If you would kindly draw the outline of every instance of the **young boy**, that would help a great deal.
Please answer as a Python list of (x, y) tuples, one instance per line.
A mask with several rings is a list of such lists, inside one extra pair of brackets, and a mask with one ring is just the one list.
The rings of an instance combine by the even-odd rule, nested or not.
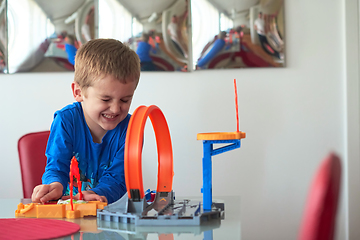
[[(96, 200), (111, 203), (119, 199), (126, 191), (124, 176), (124, 147), (127, 127), (130, 117), (128, 113), (134, 92), (137, 86), (140, 74), (140, 62), (137, 54), (119, 41), (112, 39), (96, 39), (88, 42), (78, 49), (75, 60), (75, 74), (74, 81), (71, 85), (73, 95), (76, 102), (65, 107), (55, 113), (46, 150), (47, 164), (42, 179), (43, 184), (35, 187), (32, 196), (32, 202), (45, 202), (59, 199), (67, 192), (70, 168), (70, 162), (73, 156), (77, 158), (82, 183), (83, 200), (87, 201)], [(77, 199), (78, 195), (73, 198)]]

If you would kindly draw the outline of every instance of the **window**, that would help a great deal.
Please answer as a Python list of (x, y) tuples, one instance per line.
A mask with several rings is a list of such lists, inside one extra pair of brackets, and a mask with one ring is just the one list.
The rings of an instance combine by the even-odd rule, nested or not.
[(192, 24), (193, 32), (192, 30), (193, 37), (192, 35), (193, 53), (193, 60), (195, 66), (205, 45), (210, 41), (217, 35), (218, 35), (220, 30), (219, 11), (210, 3), (206, 0), (191, 0), (192, 18)]

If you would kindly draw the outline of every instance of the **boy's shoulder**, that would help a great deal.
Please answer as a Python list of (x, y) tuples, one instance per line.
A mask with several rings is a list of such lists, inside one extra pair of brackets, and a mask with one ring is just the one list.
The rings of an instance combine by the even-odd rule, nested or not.
[(68, 115), (72, 116), (76, 115), (80, 115), (82, 114), (82, 110), (81, 103), (77, 102), (73, 102), (75, 103), (70, 104), (55, 112), (54, 117), (58, 116), (56, 115), (68, 116)]

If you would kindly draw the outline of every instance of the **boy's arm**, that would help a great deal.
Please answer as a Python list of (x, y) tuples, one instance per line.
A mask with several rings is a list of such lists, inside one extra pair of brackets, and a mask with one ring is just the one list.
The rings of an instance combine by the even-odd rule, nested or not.
[(53, 122), (50, 130), (50, 134), (47, 146), (45, 155), (47, 156), (47, 164), (42, 179), (42, 183), (47, 185), (54, 182), (58, 182), (62, 184), (63, 188), (63, 195), (66, 191), (69, 180), (70, 163), (73, 152), (73, 141), (70, 134), (68, 129), (64, 121), (60, 115), (56, 115)]
[(94, 188), (90, 190), (101, 196), (105, 196), (108, 202), (111, 203), (116, 201), (126, 193), (126, 189), (124, 173), (124, 144), (114, 158), (112, 164), (105, 170), (103, 174), (99, 180), (99, 184)]

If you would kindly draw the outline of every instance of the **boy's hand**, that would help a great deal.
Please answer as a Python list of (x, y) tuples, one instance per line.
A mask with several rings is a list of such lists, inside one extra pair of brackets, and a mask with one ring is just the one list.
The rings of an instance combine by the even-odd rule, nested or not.
[[(107, 200), (105, 196), (100, 196), (94, 192), (92, 191), (82, 191), (83, 196), (83, 200), (86, 201), (95, 201), (106, 202), (107, 204)], [(73, 199), (75, 200), (79, 200), (79, 194), (76, 194)], [(70, 196), (63, 196), (62, 199), (65, 200), (70, 199)]]
[(39, 185), (34, 188), (32, 195), (32, 202), (38, 203), (39, 202), (43, 203), (47, 202), (51, 200), (55, 200), (59, 199), (62, 195), (63, 191), (63, 187), (61, 183), (59, 182), (55, 182), (48, 185)]

